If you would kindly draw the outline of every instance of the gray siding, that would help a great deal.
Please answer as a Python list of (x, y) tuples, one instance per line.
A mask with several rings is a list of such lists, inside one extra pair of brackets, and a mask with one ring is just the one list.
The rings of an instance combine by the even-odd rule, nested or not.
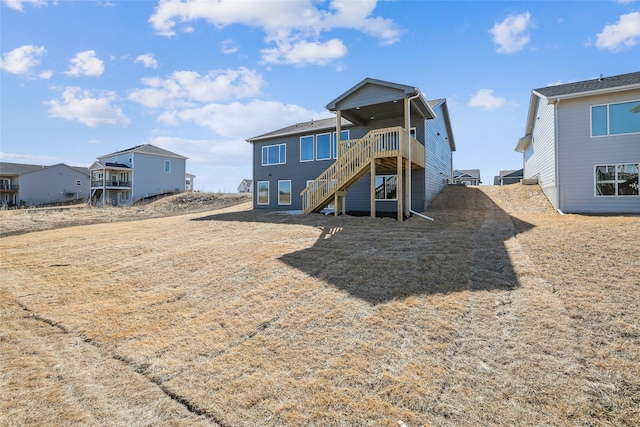
[[(151, 195), (177, 191), (181, 192), (185, 190), (186, 161), (184, 159), (138, 153), (134, 153), (133, 157), (132, 196), (134, 201), (140, 198), (147, 197)], [(164, 172), (165, 159), (171, 162), (170, 172)]]
[(575, 99), (561, 100), (558, 113), (559, 135), (558, 162), (560, 197), (560, 209), (566, 212), (621, 212), (640, 212), (640, 196), (595, 196), (595, 165), (634, 163), (640, 162), (640, 134), (635, 134), (595, 137), (590, 137), (591, 106), (601, 104), (636, 100), (640, 100), (640, 90)]
[(548, 104), (543, 100), (538, 100), (535, 123), (532, 136), (532, 141), (524, 156), (524, 179), (537, 178), (542, 190), (555, 208), (558, 208), (556, 166), (555, 139), (555, 113), (553, 104)]
[(444, 121), (444, 114), (442, 110), (442, 103), (434, 109), (437, 118), (425, 121), (425, 134), (424, 138), (426, 142), (425, 150), (426, 154), (426, 169), (424, 172), (424, 183), (425, 193), (423, 206), (413, 206), (414, 210), (422, 211), (426, 209), (428, 205), (435, 197), (448, 183), (452, 181), (452, 153), (449, 141), (450, 136), (447, 132), (447, 128)]
[(388, 87), (373, 85), (365, 85), (357, 90), (344, 100), (336, 104), (337, 110), (345, 110), (361, 106), (373, 105), (400, 99), (404, 97), (404, 92), (400, 90)]
[[(66, 202), (72, 200), (85, 198), (89, 197), (90, 191), (90, 184), (88, 171), (84, 174), (72, 168), (65, 165), (54, 165), (43, 169), (21, 175), (18, 180), (19, 184), (19, 193), (17, 197), (18, 201), (22, 200), (28, 205), (33, 205)], [(76, 185), (76, 181), (81, 181), (81, 186)]]
[[(267, 141), (261, 141), (253, 143), (253, 175), (254, 209), (272, 209), (299, 210), (303, 207), (300, 192), (307, 186), (307, 180), (314, 180), (336, 160), (317, 160), (305, 162), (300, 162), (300, 137), (336, 131), (332, 129), (282, 137), (276, 137)], [(347, 211), (370, 211), (370, 175), (368, 174), (347, 190)], [(262, 147), (274, 145), (286, 143), (286, 164), (262, 166)], [(349, 139), (357, 139), (361, 138), (373, 129), (397, 126), (404, 126), (403, 119), (377, 121), (368, 126), (355, 126), (342, 129), (350, 131)], [(424, 205), (424, 171), (413, 171), (412, 186), (413, 205), (421, 210)], [(291, 180), (292, 186), (291, 205), (278, 205), (278, 180)], [(257, 205), (257, 186), (259, 181), (269, 181), (269, 205)], [(425, 132), (425, 122), (417, 115), (412, 117), (412, 127), (416, 128), (418, 139), (421, 143)], [(398, 202), (384, 201), (378, 201), (375, 208), (382, 212), (396, 211)], [(386, 171), (378, 170), (376, 174), (395, 174), (397, 171)]]

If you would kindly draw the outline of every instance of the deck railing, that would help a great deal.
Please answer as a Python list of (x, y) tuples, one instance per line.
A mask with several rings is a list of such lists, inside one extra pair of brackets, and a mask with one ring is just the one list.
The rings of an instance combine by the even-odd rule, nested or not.
[(130, 188), (131, 186), (131, 181), (116, 181), (106, 180), (106, 182), (103, 180), (96, 180), (91, 182), (91, 186), (92, 188), (97, 187), (119, 187)]
[[(360, 139), (341, 141), (339, 145), (338, 158), (334, 163), (300, 193), (302, 198), (302, 209), (304, 213), (309, 213), (328, 204), (336, 191), (344, 190), (355, 182), (366, 172), (365, 168), (376, 158), (397, 157), (409, 158), (409, 134), (403, 127), (392, 127), (373, 130)], [(411, 137), (411, 153), (412, 163), (423, 168), (425, 163), (424, 146)]]
[(9, 192), (16, 192), (18, 191), (19, 187), (18, 185), (8, 184), (0, 184), (0, 191)]

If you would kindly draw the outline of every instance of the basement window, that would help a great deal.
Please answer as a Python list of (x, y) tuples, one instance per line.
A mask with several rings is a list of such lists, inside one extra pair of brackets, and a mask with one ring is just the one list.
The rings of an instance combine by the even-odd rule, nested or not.
[(595, 192), (596, 196), (636, 196), (640, 195), (638, 182), (639, 176), (639, 163), (630, 163), (632, 164), (598, 165), (595, 168)]
[(397, 200), (397, 193), (398, 179), (397, 175), (376, 175), (375, 180), (375, 196), (376, 200)]

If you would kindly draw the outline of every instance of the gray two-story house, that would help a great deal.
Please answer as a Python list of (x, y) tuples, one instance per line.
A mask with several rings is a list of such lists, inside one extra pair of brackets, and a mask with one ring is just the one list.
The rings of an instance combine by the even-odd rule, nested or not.
[(186, 187), (186, 157), (171, 152), (149, 144), (145, 144), (99, 157), (89, 168), (91, 175), (91, 192), (90, 203), (98, 205), (112, 205), (131, 204), (140, 199), (156, 195), (183, 192)]
[(0, 203), (11, 206), (20, 204), (28, 206), (35, 205), (55, 204), (89, 198), (89, 170), (85, 167), (70, 166), (63, 163), (47, 166), (4, 162), (0, 162)]
[(342, 213), (391, 214), (401, 220), (414, 212), (423, 212), (429, 203), (452, 179), (452, 159), (455, 143), (445, 98), (428, 101), (417, 87), (366, 78), (325, 106), (336, 117), (297, 124), (248, 139), (253, 145), (253, 165), (254, 209), (300, 210), (304, 213), (318, 212), (327, 208), (334, 209), (335, 214)]
[(536, 179), (553, 206), (563, 212), (584, 213), (640, 213), (640, 195), (638, 185), (640, 158), (640, 72), (626, 74), (540, 88), (532, 91), (524, 136), (517, 142), (516, 151), (523, 153), (524, 179)]

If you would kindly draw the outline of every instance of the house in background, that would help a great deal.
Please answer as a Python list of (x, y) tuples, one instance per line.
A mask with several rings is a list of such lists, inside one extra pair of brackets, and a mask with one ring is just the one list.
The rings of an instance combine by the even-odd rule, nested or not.
[(0, 203), (12, 206), (20, 204), (33, 205), (53, 204), (88, 198), (90, 185), (89, 170), (85, 167), (73, 167), (62, 163), (48, 166), (0, 162)]
[(336, 117), (297, 124), (248, 139), (253, 145), (253, 157), (254, 209), (300, 210), (304, 213), (317, 212), (334, 205), (336, 214), (343, 212), (363, 212), (375, 217), (377, 212), (395, 215), (400, 221), (412, 211), (424, 211), (429, 203), (452, 178), (452, 157), (455, 145), (446, 99), (428, 101), (417, 87), (366, 78), (329, 103), (325, 108), (335, 113)]
[(499, 175), (494, 177), (494, 185), (506, 185), (520, 183), (523, 178), (523, 169), (517, 170), (500, 170)]
[(185, 191), (194, 191), (194, 181), (196, 176), (192, 174), (188, 173), (186, 173), (185, 178)]
[(473, 169), (469, 170), (454, 170), (453, 181), (454, 184), (473, 185), (481, 185), (480, 173), (480, 169)]
[(241, 183), (239, 185), (237, 189), (239, 194), (240, 193), (252, 193), (253, 185), (253, 181), (250, 179), (243, 179)]
[(523, 153), (524, 179), (537, 179), (541, 189), (554, 207), (564, 212), (585, 213), (640, 213), (640, 196), (638, 185), (640, 158), (640, 72), (626, 74), (540, 88), (532, 90), (524, 137), (517, 142), (516, 151)]
[(91, 192), (90, 203), (98, 205), (110, 205), (131, 204), (140, 199), (156, 195), (183, 192), (186, 187), (186, 157), (171, 152), (148, 144), (144, 144), (99, 157), (89, 168), (91, 175)]

